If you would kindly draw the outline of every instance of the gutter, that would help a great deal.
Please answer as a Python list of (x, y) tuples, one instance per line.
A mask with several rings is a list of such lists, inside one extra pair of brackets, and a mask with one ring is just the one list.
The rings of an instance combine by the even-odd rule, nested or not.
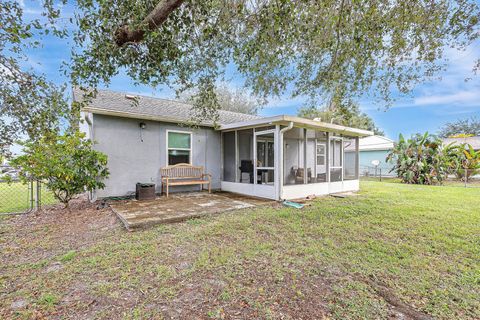
[(281, 199), (283, 184), (283, 173), (284, 169), (283, 152), (283, 136), (285, 132), (290, 130), (292, 129), (294, 125), (293, 121), (290, 121), (287, 127), (280, 129), (279, 134), (279, 144), (280, 156), (279, 158), (280, 162), (278, 168), (279, 166), (279, 179), (278, 194), (280, 199)]
[[(171, 117), (169, 117), (152, 115), (122, 111), (115, 111), (107, 109), (95, 108), (89, 107), (85, 107), (80, 111), (96, 114), (128, 118), (139, 120), (146, 120), (164, 122), (178, 124), (188, 124), (191, 122)], [(203, 127), (207, 127), (214, 128), (214, 125), (209, 123), (201, 123), (197, 126)]]
[(86, 119), (87, 124), (91, 126), (92, 124), (92, 122), (87, 112), (84, 117), (85, 121)]

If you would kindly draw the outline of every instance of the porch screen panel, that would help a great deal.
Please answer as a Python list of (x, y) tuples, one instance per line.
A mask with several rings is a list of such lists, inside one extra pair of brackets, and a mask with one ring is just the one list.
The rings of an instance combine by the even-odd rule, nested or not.
[(315, 179), (317, 183), (323, 182), (327, 182), (327, 136), (326, 132), (318, 131), (316, 133), (316, 155), (315, 162), (316, 160), (315, 173)]
[(237, 131), (238, 137), (238, 150), (239, 154), (238, 161), (238, 182), (245, 183), (253, 183), (254, 178), (253, 165), (253, 129), (246, 129)]
[(342, 138), (332, 138), (330, 141), (330, 150), (329, 154), (330, 166), (330, 182), (342, 181), (343, 165), (343, 155)]
[(344, 155), (344, 180), (353, 180), (358, 179), (356, 171), (357, 164), (356, 145), (356, 138), (345, 138), (343, 143)]
[(275, 160), (274, 133), (266, 133), (264, 134), (256, 134), (256, 158), (257, 162), (256, 183), (260, 184), (274, 185)]
[(316, 143), (315, 130), (307, 130), (306, 156), (307, 179), (307, 183), (316, 183), (316, 174), (315, 161), (316, 161), (315, 157), (316, 149), (315, 151)]
[(235, 160), (235, 132), (224, 132), (223, 135), (223, 181), (235, 182), (235, 169), (236, 171)]
[(283, 159), (284, 163), (283, 180), (284, 185), (304, 184), (304, 175), (303, 173), (305, 169), (304, 166), (304, 137), (303, 128), (294, 128), (289, 130), (284, 133), (283, 146)]

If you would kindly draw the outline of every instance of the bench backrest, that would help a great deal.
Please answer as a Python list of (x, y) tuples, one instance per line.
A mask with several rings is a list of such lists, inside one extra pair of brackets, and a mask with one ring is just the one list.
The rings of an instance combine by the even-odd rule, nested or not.
[(203, 166), (193, 166), (189, 164), (183, 163), (177, 164), (161, 168), (161, 176), (170, 178), (174, 179), (197, 178), (201, 178), (203, 173)]

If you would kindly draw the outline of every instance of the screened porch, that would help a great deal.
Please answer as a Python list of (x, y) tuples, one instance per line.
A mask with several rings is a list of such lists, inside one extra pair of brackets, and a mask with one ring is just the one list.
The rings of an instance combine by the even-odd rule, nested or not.
[(295, 121), (284, 121), (261, 123), (247, 127), (241, 125), (236, 128), (227, 129), (222, 132), (222, 190), (277, 200), (301, 198), (310, 195), (322, 195), (332, 193), (358, 190), (359, 162), (358, 140), (360, 136), (369, 135), (369, 131), (333, 125), (300, 118)]

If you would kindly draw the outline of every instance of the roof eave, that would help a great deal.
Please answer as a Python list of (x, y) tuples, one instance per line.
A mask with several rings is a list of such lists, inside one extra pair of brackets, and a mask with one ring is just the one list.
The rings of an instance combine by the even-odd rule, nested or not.
[[(127, 112), (121, 111), (115, 111), (107, 109), (98, 108), (92, 107), (84, 107), (81, 111), (85, 112), (89, 112), (94, 114), (98, 114), (112, 116), (127, 118), (135, 119), (156, 121), (163, 122), (182, 124), (187, 124), (191, 122), (184, 120), (178, 118), (153, 115), (144, 114)], [(201, 123), (197, 125), (205, 127), (216, 127), (211, 123)]]
[(298, 117), (285, 115), (281, 115), (279, 116), (269, 117), (247, 121), (223, 125), (221, 125), (219, 130), (225, 131), (237, 129), (244, 129), (266, 125), (283, 124), (287, 125), (289, 122), (293, 122), (296, 127), (300, 127), (326, 131), (341, 134), (349, 134), (347, 135), (362, 137), (375, 135), (371, 131), (360, 129), (347, 127), (339, 125), (326, 123)]
[(389, 151), (393, 149), (393, 147), (386, 147), (370, 148), (362, 148), (360, 145), (359, 150), (360, 151)]

